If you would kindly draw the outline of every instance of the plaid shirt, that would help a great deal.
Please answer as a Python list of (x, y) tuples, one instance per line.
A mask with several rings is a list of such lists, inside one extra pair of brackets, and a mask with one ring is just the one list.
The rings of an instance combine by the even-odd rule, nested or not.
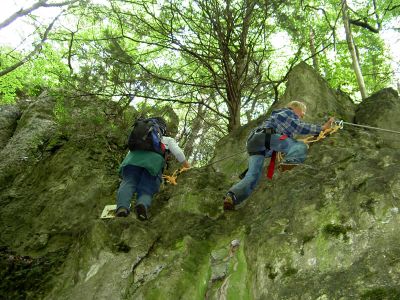
[(300, 118), (296, 115), (292, 109), (288, 108), (281, 108), (283, 109), (274, 110), (271, 115), (267, 120), (265, 124), (265, 128), (273, 128), (277, 134), (283, 134), (289, 137), (293, 137), (294, 134), (298, 134), (302, 135), (311, 134), (313, 135), (318, 134), (322, 131), (322, 126), (302, 122)]

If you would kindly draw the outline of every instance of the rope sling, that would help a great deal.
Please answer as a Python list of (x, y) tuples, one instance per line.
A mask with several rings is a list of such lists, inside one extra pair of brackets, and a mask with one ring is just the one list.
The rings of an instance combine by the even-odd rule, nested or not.
[(167, 175), (163, 174), (162, 177), (166, 182), (172, 185), (177, 185), (177, 180), (176, 182), (178, 175), (179, 175), (183, 172), (184, 172), (190, 169), (190, 168), (183, 167), (181, 168), (176, 170), (171, 174), (173, 175)]
[[(319, 141), (334, 133), (336, 133), (338, 130), (344, 128), (337, 124), (335, 124), (329, 128), (321, 131), (318, 136), (309, 136), (305, 138), (300, 139), (296, 139), (308, 145)], [(282, 161), (284, 156), (284, 155), (282, 152), (278, 152), (277, 157), (278, 162)]]

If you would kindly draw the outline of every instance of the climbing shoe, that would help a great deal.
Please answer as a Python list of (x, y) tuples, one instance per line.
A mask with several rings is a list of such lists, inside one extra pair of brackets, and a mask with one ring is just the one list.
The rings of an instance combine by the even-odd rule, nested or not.
[(146, 207), (142, 204), (139, 204), (135, 206), (135, 209), (137, 217), (139, 220), (143, 221), (148, 219), (147, 212), (147, 211)]
[(290, 170), (299, 165), (300, 164), (290, 163), (281, 163), (278, 167), (278, 168), (280, 172), (284, 172)]
[(123, 207), (119, 207), (116, 212), (115, 215), (117, 217), (127, 217), (129, 213), (128, 209), (127, 209)]
[(228, 193), (224, 198), (223, 207), (224, 211), (231, 210), (235, 210), (235, 206), (234, 201), (235, 196), (231, 193)]

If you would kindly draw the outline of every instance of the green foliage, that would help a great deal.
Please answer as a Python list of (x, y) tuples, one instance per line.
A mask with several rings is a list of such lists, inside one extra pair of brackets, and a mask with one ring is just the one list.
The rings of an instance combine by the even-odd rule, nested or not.
[[(118, 128), (110, 118), (109, 110), (118, 117), (125, 116), (124, 122), (130, 123), (137, 115), (129, 105), (132, 97), (135, 108), (143, 114), (160, 114), (167, 117), (171, 134), (176, 134), (192, 158), (200, 164), (206, 164), (213, 155), (215, 142), (238, 125), (253, 120), (266, 112), (271, 104), (285, 92), (284, 82), (291, 67), (304, 59), (310, 64), (314, 54), (316, 68), (329, 82), (332, 87), (349, 93), (353, 98), (357, 97), (359, 89), (344, 34), (340, 5), (334, 0), (289, 2), (229, 1), (200, 0), (196, 1), (139, 1), (112, 0), (78, 6), (68, 12), (73, 16), (70, 26), (53, 29), (42, 49), (33, 59), (0, 79), (0, 103), (12, 103), (19, 97), (34, 97), (45, 89), (60, 90), (54, 95), (58, 100), (54, 113), (67, 132), (73, 132), (67, 124), (79, 124), (94, 133), (102, 124), (107, 123), (111, 133)], [(373, 33), (364, 26), (351, 25), (368, 94), (372, 93), (388, 85), (392, 78), (390, 62), (379, 30), (399, 16), (399, 1), (375, 0), (376, 12), (370, 0), (349, 1), (349, 18), (366, 23), (379, 31)], [(0, 48), (0, 69), (4, 69), (21, 60), (27, 54)], [(97, 109), (86, 107), (85, 100), (77, 101), (76, 97), (84, 97), (100, 103)], [(76, 107), (83, 105), (81, 120), (75, 123)], [(64, 94), (66, 89), (76, 94), (68, 99)], [(199, 105), (205, 109), (201, 112), (196, 109)]]
[(71, 115), (70, 114), (67, 110), (66, 106), (65, 105), (65, 99), (60, 95), (56, 95), (56, 103), (54, 109), (54, 113), (56, 120), (61, 126), (65, 126), (69, 125), (72, 121)]
[[(16, 95), (18, 90), (23, 88), (23, 83), (22, 81), (25, 76), (25, 71), (21, 69), (18, 69), (13, 72), (9, 73), (4, 76), (0, 77), (0, 104), (9, 103), (14, 103)], [(1, 68), (5, 68), (11, 65), (22, 57), (12, 58), (6, 54), (7, 49), (0, 48), (0, 64)]]
[[(291, 34), (293, 42), (303, 49), (302, 58), (311, 60), (312, 53), (310, 45), (311, 41), (311, 30), (313, 34), (313, 41), (316, 53), (316, 60), (319, 64), (318, 69), (328, 80), (331, 86), (350, 94), (354, 98), (358, 98), (359, 89), (343, 29), (343, 24), (340, 6), (334, 1), (327, 0), (318, 2), (310, 1), (304, 1), (296, 7), (296, 4), (291, 5), (289, 15), (297, 17), (288, 19), (284, 16), (279, 16), (280, 19), (285, 19), (285, 23), (280, 23), (281, 29)], [(359, 61), (368, 93), (371, 94), (385, 87), (390, 83), (392, 74), (390, 64), (390, 60), (387, 55), (388, 51), (385, 47), (379, 31), (373, 32), (367, 28), (366, 24), (377, 31), (393, 19), (392, 9), (396, 7), (396, 3), (387, 4), (383, 1), (375, 1), (376, 9), (372, 6), (372, 1), (347, 1), (350, 6), (350, 19), (355, 22), (361, 22), (364, 26), (352, 24), (351, 28), (354, 41), (357, 48)]]
[[(13, 71), (5, 75), (0, 77), (0, 103), (14, 103), (18, 97), (33, 97), (37, 96), (45, 89), (50, 89), (61, 84), (61, 76), (67, 75), (67, 69), (61, 60), (61, 54), (48, 45), (44, 45), (41, 53), (37, 55), (35, 59), (27, 62)], [(4, 69), (20, 61), (24, 58), (24, 53), (20, 53), (7, 48), (0, 48), (0, 68)]]
[(389, 63), (390, 61), (386, 54), (387, 50), (381, 37), (377, 34), (364, 30), (358, 33), (355, 39), (356, 44), (358, 45), (361, 64), (364, 77), (369, 94), (374, 93), (386, 87), (390, 84), (392, 72), (392, 69)]

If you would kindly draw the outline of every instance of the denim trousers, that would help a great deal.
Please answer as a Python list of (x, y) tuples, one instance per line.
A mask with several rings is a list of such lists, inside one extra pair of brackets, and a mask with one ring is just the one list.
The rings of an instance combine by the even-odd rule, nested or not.
[(121, 172), (122, 180), (117, 193), (117, 209), (121, 207), (128, 208), (126, 209), (130, 210), (130, 206), (131, 200), (134, 194), (137, 193), (137, 198), (136, 205), (142, 204), (148, 209), (151, 204), (153, 195), (158, 192), (160, 187), (161, 181), (161, 176), (153, 176), (144, 168), (132, 165), (128, 165), (123, 167)]
[[(264, 155), (250, 155), (248, 165), (248, 170), (244, 178), (229, 189), (229, 192), (232, 192), (236, 198), (235, 204), (239, 204), (248, 198), (259, 182), (262, 175), (265, 157)], [(269, 157), (273, 151), (281, 152), (285, 153), (284, 163), (302, 163), (306, 159), (307, 153), (307, 145), (302, 142), (299, 142), (291, 138), (287, 138), (283, 140), (280, 139), (281, 135), (273, 134), (271, 137), (270, 145), (271, 149), (267, 154)]]

